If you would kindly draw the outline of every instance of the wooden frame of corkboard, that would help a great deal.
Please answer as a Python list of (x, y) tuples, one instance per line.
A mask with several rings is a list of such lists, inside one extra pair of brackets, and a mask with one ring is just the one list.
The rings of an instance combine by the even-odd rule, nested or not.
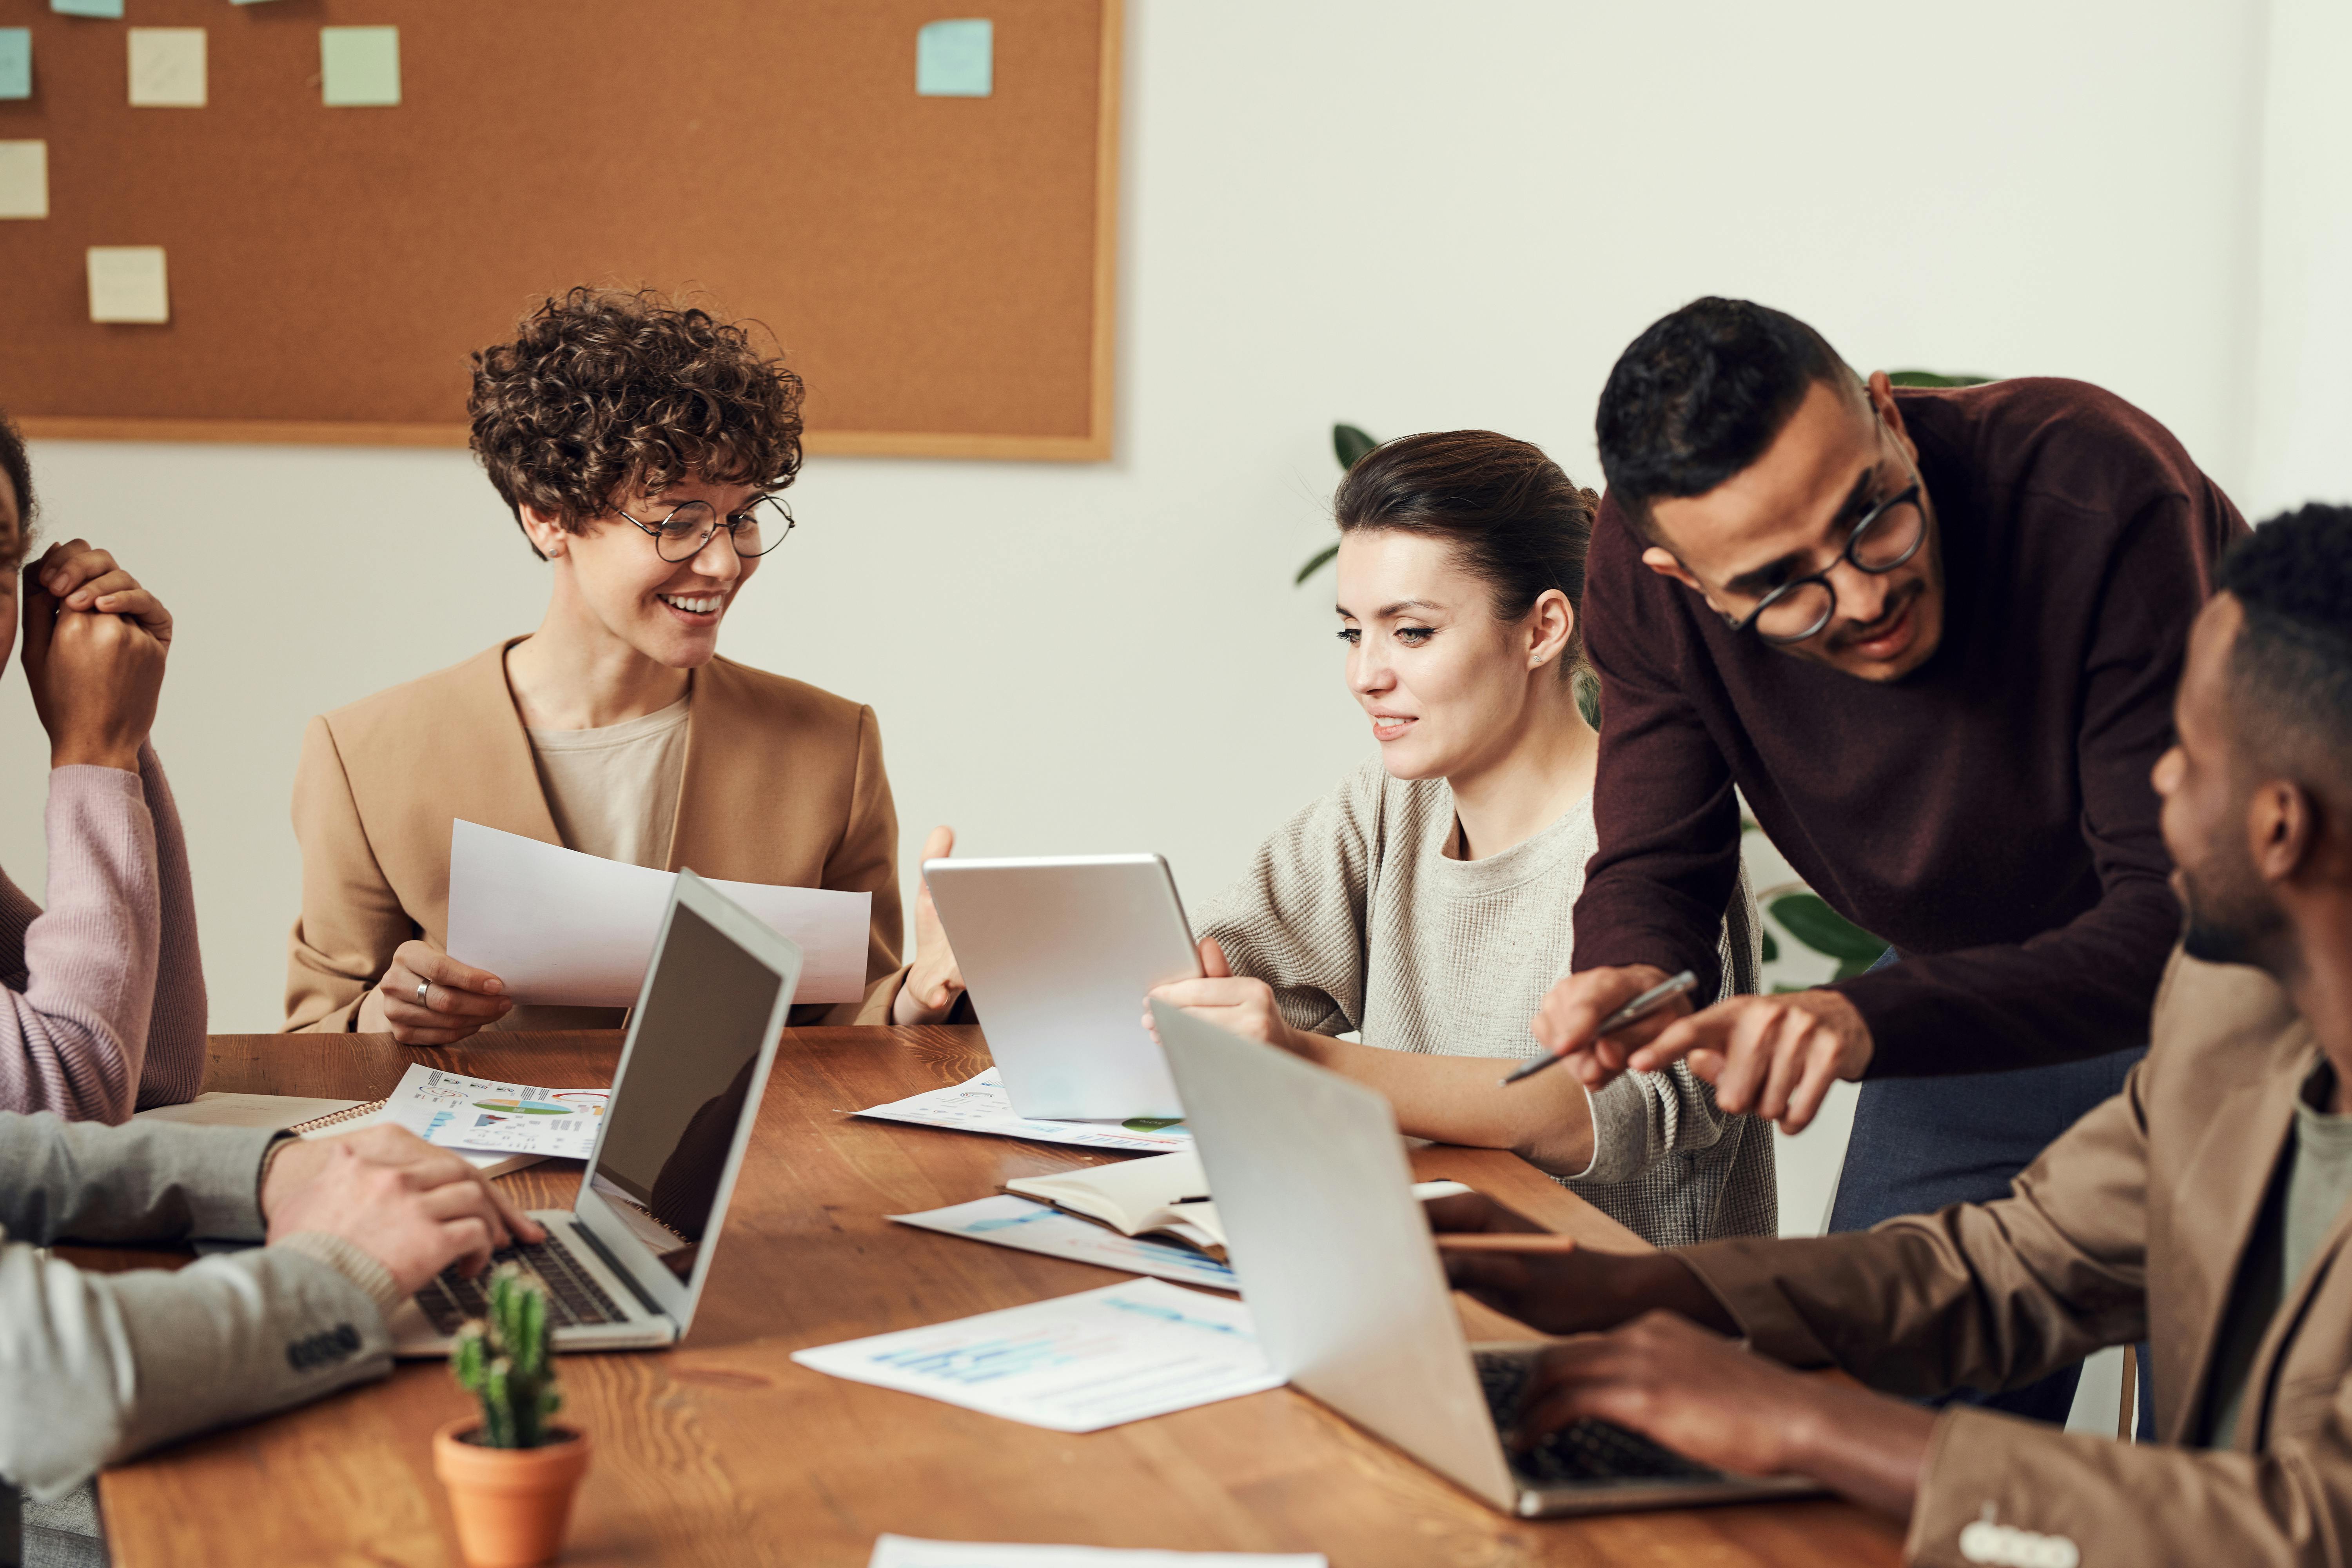
[[(123, 23), (36, 14), (34, 99), (0, 104), (0, 138), (49, 142), (50, 217), (0, 222), (0, 270), (16, 296), (0, 349), (0, 400), (37, 438), (462, 447), (467, 353), (503, 337), (537, 297), (575, 283), (653, 288), (769, 327), (809, 384), (807, 448), (817, 453), (1093, 462), (1111, 456), (1122, 0), (988, 0), (994, 32), (994, 91), (986, 99), (919, 98), (914, 91), (916, 28), (954, 9), (927, 0), (141, 0), (133, 22), (208, 28), (209, 103), (200, 110), (128, 107)], [(82, 248), (130, 243), (166, 247), (174, 320), (165, 326), (101, 325), (87, 321)], [(319, 26), (398, 25), (404, 101), (397, 109), (327, 109), (320, 102)]]

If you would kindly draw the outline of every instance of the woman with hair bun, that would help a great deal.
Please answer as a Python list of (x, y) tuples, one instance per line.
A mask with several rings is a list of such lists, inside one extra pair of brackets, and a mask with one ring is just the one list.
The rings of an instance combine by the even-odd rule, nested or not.
[[(1776, 1230), (1775, 1166), (1769, 1126), (1717, 1110), (1710, 1088), (1678, 1062), (1669, 1072), (1625, 1075), (1597, 1094), (1559, 1071), (1501, 1089), (1502, 1068), (1539, 1053), (1528, 1026), (1551, 983), (1569, 972), (1573, 907), (1597, 842), (1591, 803), (1599, 737), (1580, 709), (1580, 597), (1597, 500), (1534, 446), (1487, 431), (1410, 436), (1380, 447), (1351, 468), (1336, 496), (1338, 605), (1349, 691), (1368, 716), (1380, 752), (1265, 841), (1245, 877), (1200, 912), (1204, 978), (1171, 984), (1154, 994), (1236, 1033), (1264, 1040), (1381, 1090), (1408, 1135), (1515, 1151), (1661, 1247)], [(1756, 990), (1759, 941), (1756, 912), (1743, 879), (1722, 927), (1724, 994)]]
[[(794, 1008), (795, 1022), (937, 1022), (960, 1000), (961, 978), (926, 897), (918, 908), (916, 963), (901, 965), (897, 820), (871, 708), (716, 655), (719, 626), (793, 525), (780, 496), (800, 470), (802, 382), (739, 326), (647, 294), (575, 289), (525, 319), (515, 339), (476, 354), (469, 407), (474, 451), (551, 579), (550, 603), (536, 632), (502, 640), (471, 659), (311, 721), (298, 772), (293, 814), (303, 857), (302, 909), (291, 933), (286, 1029), (391, 1031), (404, 1045), (446, 1045), (484, 1028), (615, 1027), (618, 1010), (514, 1005), (501, 979), (446, 952), (451, 822), (460, 818), (624, 862), (750, 882), (868, 892), (873, 897), (864, 1002)], [(940, 827), (925, 852), (948, 854), (953, 834)]]

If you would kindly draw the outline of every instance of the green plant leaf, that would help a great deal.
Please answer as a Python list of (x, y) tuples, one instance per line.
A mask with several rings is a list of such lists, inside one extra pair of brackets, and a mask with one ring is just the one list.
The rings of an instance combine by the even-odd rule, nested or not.
[(1343, 471), (1350, 469), (1365, 456), (1377, 447), (1380, 443), (1360, 428), (1345, 423), (1334, 424), (1332, 434), (1335, 456)]
[(1336, 542), (1320, 551), (1307, 561), (1297, 572), (1294, 580), (1294, 586), (1300, 586), (1324, 565), (1335, 558), (1339, 547)]
[(1890, 383), (1897, 386), (1937, 388), (1949, 388), (1984, 384), (1999, 378), (1966, 373), (1951, 374), (1913, 369), (1887, 373)]
[(1840, 961), (1839, 978), (1851, 978), (1847, 966), (1860, 964), (1857, 974), (1885, 952), (1887, 943), (1845, 920), (1812, 892), (1790, 892), (1769, 900), (1767, 911), (1795, 939), (1811, 950)]
[(1761, 961), (1768, 963), (1778, 962), (1780, 954), (1778, 942), (1772, 933), (1768, 930), (1760, 932), (1761, 942)]

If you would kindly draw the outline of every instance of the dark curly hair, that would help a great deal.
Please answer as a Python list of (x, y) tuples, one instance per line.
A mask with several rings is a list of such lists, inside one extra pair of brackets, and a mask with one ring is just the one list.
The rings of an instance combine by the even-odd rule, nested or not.
[(777, 359), (762, 354), (746, 327), (674, 303), (656, 292), (578, 288), (546, 300), (520, 324), (516, 339), (475, 353), (468, 405), (472, 448), (519, 521), (524, 504), (554, 515), (568, 531), (580, 532), (628, 489), (657, 489), (690, 477), (714, 483), (781, 489), (790, 484), (802, 465), (803, 383)]
[(1791, 315), (1748, 301), (1706, 296), (1654, 322), (1621, 354), (1605, 384), (1595, 419), (1603, 474), (1621, 510), (1646, 533), (1650, 531), (1649, 503), (1654, 499), (1704, 495), (1754, 463), (1781, 430), (1815, 381), (1843, 389), (1859, 389), (1859, 379), (1817, 331)]
[[(1488, 430), (1423, 433), (1389, 441), (1360, 459), (1345, 477), (1333, 500), (1340, 532), (1361, 529), (1412, 532), (1440, 539), (1451, 546), (1460, 565), (1487, 584), (1496, 618), (1513, 622), (1526, 616), (1544, 591), (1558, 587), (1580, 616), (1588, 550), (1599, 500), (1591, 489), (1580, 489), (1537, 446)], [(1574, 668), (1580, 656), (1581, 622), (1561, 668)]]
[(26, 444), (21, 433), (5, 410), (0, 410), (0, 477), (5, 477), (14, 490), (17, 510), (20, 544), (29, 542), (37, 509)]
[(2245, 621), (2232, 649), (2231, 676), (2241, 736), (2260, 764), (2281, 767), (2338, 799), (2346, 798), (2352, 772), (2352, 507), (2312, 503), (2266, 521), (2230, 549), (2218, 566), (2218, 587), (2232, 595), (2243, 608)]

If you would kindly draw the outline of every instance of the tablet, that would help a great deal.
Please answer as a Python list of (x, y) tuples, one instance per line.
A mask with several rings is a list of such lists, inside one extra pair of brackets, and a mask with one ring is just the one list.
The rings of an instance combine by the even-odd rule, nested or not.
[(1159, 855), (928, 859), (922, 868), (1013, 1107), (1022, 1116), (1043, 1119), (1109, 1120), (1181, 1117), (1181, 1104), (1160, 1051), (1142, 1023), (1146, 994), (1156, 985), (1201, 974), (1195, 946), (1168, 864)]

